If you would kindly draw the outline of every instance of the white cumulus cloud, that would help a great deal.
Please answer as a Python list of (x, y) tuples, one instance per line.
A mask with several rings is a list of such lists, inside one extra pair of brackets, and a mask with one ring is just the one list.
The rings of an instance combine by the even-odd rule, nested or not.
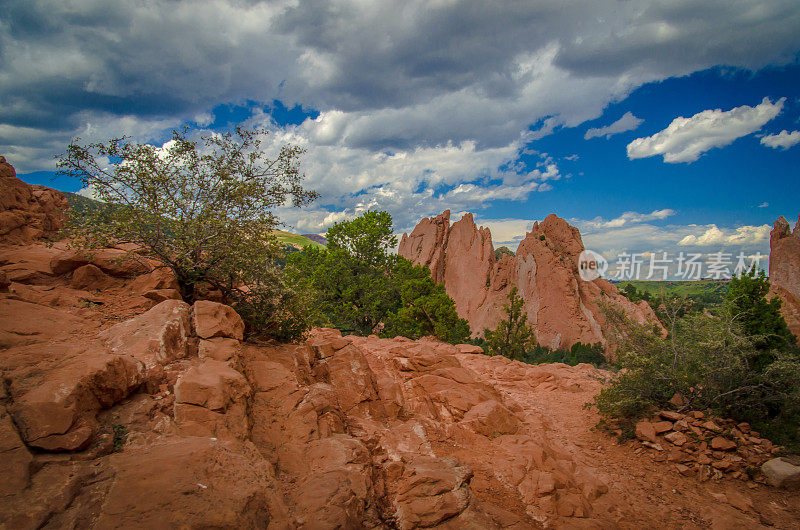
[(589, 221), (584, 221), (585, 225), (593, 229), (610, 228), (617, 228), (633, 224), (665, 219), (676, 214), (673, 209), (665, 209), (655, 210), (648, 214), (645, 214), (633, 211), (628, 211), (613, 219), (609, 220), (605, 220), (599, 217)]
[(723, 230), (715, 225), (708, 226), (702, 233), (685, 235), (677, 244), (681, 246), (701, 246), (724, 245), (742, 245), (760, 243), (768, 240), (771, 227), (767, 224), (758, 226), (741, 226), (734, 229)]
[(635, 130), (644, 120), (637, 117), (628, 110), (621, 118), (607, 126), (596, 128), (591, 128), (587, 130), (584, 136), (586, 140), (596, 137), (605, 137), (606, 139), (616, 134), (628, 131)]
[(745, 105), (726, 111), (719, 109), (705, 110), (688, 118), (682, 117), (675, 118), (667, 128), (649, 137), (637, 138), (627, 145), (628, 159), (634, 159), (662, 155), (665, 162), (672, 163), (696, 161), (702, 154), (711, 149), (728, 145), (737, 139), (760, 130), (762, 126), (777, 116), (782, 110), (785, 98), (780, 99), (773, 104), (766, 96), (760, 104), (753, 107)]
[(777, 134), (767, 135), (761, 138), (761, 144), (775, 149), (780, 148), (785, 150), (799, 143), (800, 143), (800, 131), (796, 131), (788, 132), (787, 130), (783, 130)]

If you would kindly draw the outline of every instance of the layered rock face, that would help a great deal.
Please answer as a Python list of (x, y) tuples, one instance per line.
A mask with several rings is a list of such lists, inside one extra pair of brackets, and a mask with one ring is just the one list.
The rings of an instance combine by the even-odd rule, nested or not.
[[(597, 413), (582, 406), (596, 395), (608, 373), (586, 365), (527, 365), (501, 357), (485, 357), (473, 346), (394, 338), (342, 336), (335, 330), (315, 329), (302, 345), (242, 341), (244, 324), (233, 308), (207, 300), (190, 304), (160, 297), (175, 291), (175, 279), (165, 271), (115, 259), (118, 249), (104, 249), (87, 258), (59, 245), (33, 244), (0, 246), (0, 528), (268, 528), (272, 529), (395, 528), (485, 529), (500, 528), (642, 528), (657, 520), (659, 528), (758, 528), (762, 523), (790, 529), (800, 515), (795, 493), (777, 491), (763, 484), (782, 473), (782, 485), (794, 484), (782, 466), (746, 486), (722, 473), (702, 483), (650, 449), (620, 444), (592, 426), (598, 422)], [(688, 455), (695, 447), (687, 442), (679, 450)]]
[(512, 288), (516, 286), (525, 303), (524, 308), (535, 331), (538, 342), (551, 347), (568, 347), (577, 342), (606, 344), (604, 330), (605, 320), (598, 304), (601, 300), (625, 311), (628, 316), (638, 322), (658, 322), (647, 303), (634, 304), (619, 293), (615, 286), (602, 279), (586, 282), (578, 274), (578, 257), (584, 249), (580, 232), (552, 213), (541, 223), (536, 222), (519, 246), (515, 256), (505, 255), (496, 262), (489, 228), (477, 227), (470, 213), (450, 227), (450, 211), (436, 217), (423, 219), (411, 233), (403, 235), (399, 249), (399, 254), (415, 263), (428, 266), (435, 281), (443, 283), (448, 294), (454, 299), (459, 315), (469, 321), (474, 335), (481, 335), (485, 329), (493, 329), (504, 316), (503, 307)]
[(783, 300), (782, 307), (782, 313), (790, 329), (795, 336), (800, 337), (800, 215), (793, 231), (785, 218), (781, 217), (775, 222), (770, 238), (769, 275), (771, 294), (779, 296)]
[(68, 202), (62, 193), (44, 186), (31, 186), (17, 178), (15, 169), (0, 155), (0, 243), (24, 244), (53, 234), (63, 227), (65, 210)]

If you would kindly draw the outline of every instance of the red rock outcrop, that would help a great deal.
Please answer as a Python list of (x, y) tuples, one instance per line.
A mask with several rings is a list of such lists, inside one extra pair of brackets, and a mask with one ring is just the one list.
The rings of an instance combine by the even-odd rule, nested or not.
[[(474, 348), (421, 340), (345, 336), (334, 330), (314, 329), (303, 345), (241, 341), (242, 321), (231, 307), (208, 302), (152, 301), (146, 293), (174, 288), (174, 279), (162, 270), (113, 269), (109, 262), (78, 263), (64, 245), (0, 246), (0, 528), (483, 528), (639, 528), (657, 523), (662, 528), (792, 526), (800, 515), (794, 494), (769, 488), (763, 476), (745, 485), (724, 473), (700, 484), (674, 462), (651, 457), (635, 442), (622, 445), (591, 426), (598, 422), (597, 413), (582, 406), (598, 393), (608, 373), (586, 365), (527, 365), (501, 357), (486, 357)], [(464, 224), (454, 233), (466, 250), (485, 256), (489, 235)]]
[[(173, 300), (142, 306), (142, 290), (154, 286), (153, 273), (115, 279), (83, 305), (71, 286), (76, 271), (51, 273), (30, 275), (0, 293), (0, 336), (9, 337), (0, 351), (0, 447), (0, 526), (19, 528), (88, 526), (130, 528), (145, 526), (319, 528), (499, 528), (644, 526), (656, 517), (665, 528), (720, 524), (748, 527), (766, 519), (779, 526), (797, 516), (784, 502), (788, 495), (755, 482), (746, 487), (722, 474), (701, 485), (673, 462), (652, 458), (589, 428), (598, 416), (582, 406), (598, 392), (606, 373), (589, 366), (529, 365), (434, 341), (343, 336), (333, 330), (314, 330), (305, 344), (289, 345), (240, 342), (241, 320), (230, 307), (204, 302), (192, 306)], [(70, 252), (57, 246), (41, 253), (33, 245), (5, 255), (11, 266), (17, 254), (31, 270), (42, 270)], [(468, 247), (486, 252), (479, 231)], [(728, 483), (723, 502), (709, 493)], [(56, 289), (65, 294), (51, 300), (41, 296)]]
[(641, 323), (658, 321), (646, 303), (634, 304), (621, 295), (616, 288), (606, 280), (583, 281), (578, 273), (578, 257), (584, 249), (580, 233), (563, 219), (551, 214), (541, 223), (536, 222), (519, 246), (515, 256), (504, 255), (496, 261), (489, 228), (477, 227), (470, 213), (449, 227), (450, 211), (439, 216), (423, 219), (410, 235), (404, 233), (399, 248), (399, 254), (416, 263), (429, 266), (435, 281), (443, 283), (447, 292), (454, 299), (459, 316), (469, 321), (474, 335), (481, 335), (485, 329), (493, 329), (504, 316), (503, 307), (512, 288), (516, 286), (525, 303), (524, 307), (539, 342), (550, 347), (568, 347), (577, 342), (606, 344), (607, 338), (604, 332), (605, 320), (598, 304), (601, 300), (624, 310), (630, 318)]
[(61, 192), (42, 186), (31, 186), (17, 178), (14, 168), (6, 161), (5, 157), (0, 156), (0, 243), (25, 244), (54, 234), (63, 227), (65, 210), (68, 204), (66, 199)]
[(800, 337), (800, 215), (793, 231), (784, 217), (780, 217), (775, 223), (770, 235), (769, 278), (771, 294), (779, 296), (782, 300), (782, 313), (791, 331), (796, 337)]

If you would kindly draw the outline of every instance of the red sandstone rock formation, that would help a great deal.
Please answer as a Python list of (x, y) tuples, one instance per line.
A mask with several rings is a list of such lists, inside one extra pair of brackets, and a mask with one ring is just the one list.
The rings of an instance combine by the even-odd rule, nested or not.
[(17, 178), (14, 168), (0, 155), (0, 243), (22, 244), (31, 242), (53, 234), (63, 227), (64, 213), (68, 203), (61, 192), (42, 186), (31, 186)]
[(770, 236), (769, 276), (772, 295), (780, 296), (783, 301), (782, 306), (782, 313), (789, 326), (789, 328), (795, 336), (800, 337), (800, 215), (793, 231), (785, 218), (781, 217), (776, 221)]
[[(655, 449), (621, 444), (591, 426), (597, 423), (597, 413), (582, 406), (600, 391), (605, 372), (586, 365), (526, 365), (509, 359), (483, 356), (473, 347), (395, 338), (341, 336), (336, 330), (315, 329), (303, 345), (242, 342), (241, 318), (229, 307), (213, 303), (166, 300), (156, 304), (147, 294), (174, 289), (174, 280), (163, 268), (150, 272), (104, 259), (115, 253), (99, 253), (91, 263), (78, 259), (62, 245), (0, 245), (0, 528), (496, 528), (605, 528), (658, 526), (662, 528), (715, 527), (723, 528), (792, 527), (799, 515), (793, 492), (780, 492), (761, 483), (734, 481), (735, 463), (700, 484), (687, 458), (703, 458), (694, 440), (680, 444), (665, 458)], [(463, 223), (455, 233), (462, 247), (482, 257), (491, 246), (488, 235)], [(496, 279), (495, 267), (517, 273), (506, 258), (490, 270)], [(569, 236), (560, 242), (553, 231), (553, 243), (569, 251)]]
[(647, 303), (634, 304), (618, 293), (617, 288), (605, 280), (583, 281), (578, 274), (577, 260), (584, 249), (579, 231), (552, 213), (541, 224), (536, 222), (519, 246), (515, 257), (506, 255), (496, 262), (489, 228), (477, 227), (470, 213), (449, 227), (450, 211), (436, 217), (423, 219), (410, 235), (403, 234), (398, 253), (415, 263), (430, 266), (434, 280), (443, 283), (449, 295), (454, 299), (459, 315), (469, 321), (474, 335), (480, 335), (485, 328), (493, 329), (504, 316), (503, 306), (512, 287), (516, 286), (525, 302), (524, 306), (539, 342), (551, 347), (568, 347), (577, 342), (592, 343), (607, 341), (603, 331), (605, 321), (598, 303), (602, 300), (622, 309), (637, 322), (658, 321)]

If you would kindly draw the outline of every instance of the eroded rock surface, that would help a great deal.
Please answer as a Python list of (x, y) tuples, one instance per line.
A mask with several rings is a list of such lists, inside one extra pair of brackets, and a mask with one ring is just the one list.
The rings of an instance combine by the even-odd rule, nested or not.
[[(736, 471), (716, 474), (700, 483), (683, 455), (697, 445), (689, 432), (694, 427), (722, 438), (709, 453), (716, 463), (732, 461), (753, 443), (754, 433), (737, 424), (741, 436), (728, 434), (726, 424), (662, 413), (646, 431), (665, 446), (672, 431), (689, 439), (672, 448), (679, 460), (657, 458), (657, 451), (636, 442), (621, 443), (595, 429), (597, 414), (583, 406), (599, 392), (607, 373), (587, 365), (529, 365), (483, 354), (469, 345), (454, 346), (433, 341), (345, 336), (334, 330), (314, 329), (304, 344), (242, 342), (242, 319), (228, 306), (199, 302), (192, 306), (171, 298), (159, 303), (153, 291), (175, 291), (175, 279), (166, 270), (114, 269), (114, 261), (77, 259), (63, 244), (0, 245), (0, 528), (273, 528), (645, 528), (721, 528), (794, 527), (800, 512), (797, 493), (769, 488), (761, 475), (753, 483), (730, 479)], [(455, 233), (459, 246), (483, 259), (489, 255), (489, 236), (464, 221)], [(567, 254), (578, 249), (567, 232), (563, 240), (552, 239)], [(506, 257), (496, 267), (517, 274)], [(429, 230), (444, 232), (444, 223), (433, 222)], [(431, 263), (439, 259), (431, 246)]]
[(551, 214), (541, 223), (536, 222), (519, 246), (515, 256), (504, 255), (497, 262), (489, 228), (477, 227), (470, 213), (450, 227), (450, 211), (439, 216), (423, 219), (411, 234), (403, 234), (399, 248), (399, 254), (416, 263), (428, 266), (435, 281), (442, 283), (455, 302), (458, 314), (469, 321), (474, 335), (479, 336), (486, 329), (493, 329), (504, 316), (503, 307), (512, 288), (517, 287), (530, 323), (534, 328), (538, 342), (551, 347), (568, 347), (577, 342), (606, 344), (605, 319), (599, 305), (603, 301), (622, 310), (636, 322), (658, 322), (647, 303), (634, 304), (619, 293), (615, 286), (605, 280), (583, 281), (578, 273), (578, 257), (584, 249), (580, 233), (563, 219)]
[(793, 231), (785, 218), (781, 217), (775, 222), (770, 238), (769, 275), (771, 294), (779, 296), (783, 300), (781, 311), (791, 331), (796, 337), (800, 337), (800, 215)]
[(0, 156), (0, 243), (13, 244), (25, 244), (54, 234), (63, 227), (65, 217), (64, 212), (68, 202), (62, 193), (44, 186), (31, 186), (17, 178), (14, 168), (6, 161), (5, 157)]

